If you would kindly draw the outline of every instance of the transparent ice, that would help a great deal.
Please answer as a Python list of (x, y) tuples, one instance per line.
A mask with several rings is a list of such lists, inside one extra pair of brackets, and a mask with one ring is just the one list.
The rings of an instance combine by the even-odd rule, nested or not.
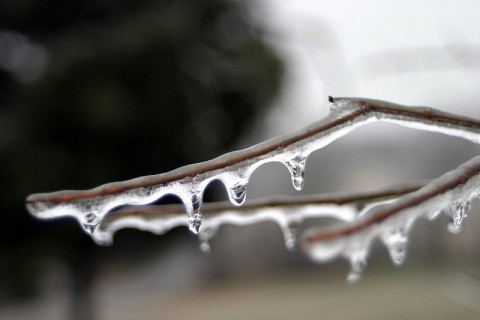
[[(87, 191), (63, 191), (54, 193), (32, 195), (27, 200), (27, 207), (32, 214), (39, 218), (75, 217), (84, 230), (99, 244), (110, 244), (116, 231), (123, 228), (135, 228), (161, 234), (177, 226), (186, 226), (199, 237), (202, 251), (210, 251), (210, 240), (221, 225), (226, 224), (244, 225), (266, 220), (275, 221), (283, 232), (287, 249), (292, 250), (297, 247), (302, 221), (308, 218), (331, 217), (351, 223), (367, 218), (388, 204), (372, 203), (365, 207), (361, 204), (338, 205), (334, 204), (265, 207), (253, 210), (239, 210), (227, 209), (209, 214), (207, 218), (202, 210), (203, 193), (208, 184), (215, 180), (221, 180), (226, 188), (230, 202), (237, 207), (245, 203), (248, 182), (252, 173), (261, 165), (272, 162), (280, 162), (289, 170), (294, 189), (301, 190), (304, 184), (306, 159), (313, 152), (320, 149), (362, 125), (378, 121), (388, 122), (416, 129), (436, 132), (459, 137), (478, 143), (480, 142), (480, 126), (442, 121), (435, 121), (410, 114), (407, 110), (419, 110), (425, 114), (442, 113), (428, 108), (409, 108), (378, 101), (343, 98), (332, 99), (330, 112), (327, 117), (295, 133), (267, 141), (246, 149), (230, 153), (209, 161), (184, 167), (161, 175), (143, 177), (123, 182), (112, 183)], [(448, 192), (435, 198), (435, 203), (423, 203), (413, 209), (403, 210), (393, 219), (387, 219), (370, 228), (347, 237), (324, 242), (304, 243), (307, 252), (315, 261), (323, 262), (342, 256), (351, 262), (352, 270), (349, 280), (357, 280), (366, 262), (372, 240), (379, 237), (386, 246), (394, 263), (401, 264), (405, 258), (409, 228), (418, 217), (434, 218), (451, 205), (449, 230), (455, 232), (459, 230), (468, 210), (471, 196), (478, 189), (476, 184), (458, 191)], [(176, 212), (159, 215), (136, 214), (123, 216), (115, 211), (122, 206), (142, 206), (156, 201), (167, 195), (177, 196), (185, 206), (186, 216)], [(380, 105), (387, 111), (378, 110), (365, 112), (364, 104), (370, 102)], [(403, 112), (388, 112), (391, 107), (407, 111)], [(53, 197), (67, 200), (47, 200)], [(85, 196), (76, 198), (77, 193)], [(114, 193), (107, 190), (119, 190)]]
[(459, 233), (461, 230), (463, 221), (466, 218), (471, 206), (470, 200), (466, 200), (468, 201), (460, 202), (456, 202), (452, 203), (448, 213), (446, 213), (450, 216), (451, 220), (451, 221), (448, 225), (448, 230), (452, 233)]
[[(471, 200), (475, 197), (480, 186), (480, 157), (476, 157), (459, 167), (434, 180), (418, 190), (399, 197), (393, 201), (372, 206), (359, 214), (357, 219), (349, 222), (350, 225), (335, 226), (328, 229), (316, 229), (306, 230), (303, 235), (305, 251), (314, 260), (320, 263), (324, 263), (342, 257), (350, 261), (352, 271), (348, 279), (357, 279), (361, 273), (362, 260), (358, 257), (366, 258), (374, 239), (380, 239), (386, 247), (394, 264), (399, 265), (405, 260), (409, 232), (415, 221), (421, 218), (430, 219), (439, 216), (438, 212), (444, 212), (451, 221), (447, 229), (457, 233), (470, 207)], [(459, 180), (464, 179), (466, 170), (475, 167), (476, 173), (468, 180), (448, 189), (443, 188), (446, 185), (451, 185), (452, 179), (459, 176)], [(368, 221), (377, 221), (368, 228), (361, 228)], [(328, 234), (338, 234), (338, 237), (328, 238)], [(442, 189), (446, 192), (435, 192)], [(351, 233), (347, 230), (357, 230)]]

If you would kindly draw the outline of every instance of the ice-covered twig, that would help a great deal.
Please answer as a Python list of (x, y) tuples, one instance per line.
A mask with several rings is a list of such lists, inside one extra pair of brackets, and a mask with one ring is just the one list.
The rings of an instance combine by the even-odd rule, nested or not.
[(350, 276), (351, 281), (357, 279), (366, 260), (372, 241), (377, 238), (381, 239), (386, 246), (394, 263), (399, 264), (404, 260), (405, 256), (408, 232), (414, 221), (421, 217), (433, 219), (443, 210), (450, 218), (449, 231), (457, 232), (470, 207), (470, 202), (472, 198), (477, 196), (480, 185), (480, 157), (475, 157), (457, 168), (432, 181), (416, 191), (399, 197), (394, 202), (373, 207), (356, 220), (326, 229), (313, 229), (305, 232), (302, 239), (305, 250), (315, 261), (326, 262), (339, 257), (344, 257), (350, 261), (352, 268)]
[(178, 196), (184, 204), (189, 218), (190, 229), (196, 233), (200, 230), (202, 219), (200, 211), (204, 189), (212, 180), (221, 180), (226, 186), (230, 201), (239, 206), (245, 201), (247, 183), (253, 171), (263, 164), (270, 162), (282, 162), (290, 172), (293, 184), (296, 189), (301, 189), (303, 185), (305, 164), (306, 159), (310, 153), (321, 148), (358, 127), (371, 122), (380, 121), (394, 123), (412, 128), (437, 132), (460, 137), (478, 143), (480, 142), (480, 121), (445, 113), (430, 108), (407, 107), (381, 101), (356, 98), (329, 98), (331, 110), (327, 117), (295, 133), (272, 139), (249, 148), (226, 154), (212, 160), (180, 168), (167, 173), (108, 184), (89, 190), (81, 191), (64, 191), (32, 195), (27, 198), (27, 207), (32, 214), (40, 218), (50, 218), (72, 216), (78, 220), (87, 232), (95, 236), (95, 231), (108, 212), (117, 207), (127, 205), (141, 205), (153, 202), (165, 195), (172, 194)]
[[(202, 212), (205, 218), (199, 235), (202, 250), (209, 248), (208, 240), (212, 237), (220, 226), (225, 224), (242, 225), (252, 224), (264, 221), (272, 221), (278, 224), (283, 233), (287, 249), (292, 250), (296, 247), (298, 231), (304, 220), (312, 218), (333, 218), (344, 221), (350, 221), (356, 218), (358, 214), (372, 206), (389, 201), (397, 197), (416, 190), (420, 187), (419, 183), (415, 184), (385, 188), (376, 192), (325, 194), (291, 197), (279, 196), (252, 200), (239, 207), (227, 202), (217, 202), (205, 203), (202, 208)], [(128, 206), (109, 212), (94, 234), (94, 240), (100, 244), (109, 244), (115, 232), (121, 229), (130, 227), (152, 232), (156, 234), (162, 234), (177, 226), (188, 226), (189, 222), (182, 205), (177, 204), (173, 205), (158, 205)]]

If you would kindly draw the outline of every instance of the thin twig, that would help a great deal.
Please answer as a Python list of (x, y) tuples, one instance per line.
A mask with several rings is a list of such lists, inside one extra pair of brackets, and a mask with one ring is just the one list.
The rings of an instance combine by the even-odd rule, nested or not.
[(326, 241), (342, 238), (351, 237), (365, 231), (373, 226), (382, 224), (388, 219), (406, 213), (414, 211), (417, 213), (432, 212), (438, 211), (455, 202), (468, 200), (478, 188), (480, 183), (480, 157), (475, 157), (453, 170), (432, 181), (419, 189), (413, 192), (400, 197), (394, 202), (390, 204), (374, 208), (360, 218), (349, 223), (336, 226), (332, 228), (311, 231), (304, 237), (305, 243), (310, 243)]
[[(386, 188), (375, 192), (369, 192), (322, 194), (295, 197), (279, 196), (252, 200), (241, 206), (234, 206), (229, 202), (217, 202), (205, 203), (202, 208), (202, 212), (205, 218), (199, 237), (204, 243), (212, 237), (220, 226), (228, 224), (239, 225), (245, 225), (268, 221), (276, 222), (284, 234), (287, 249), (292, 250), (296, 247), (298, 232), (302, 223), (307, 219), (331, 218), (343, 221), (350, 221), (372, 206), (394, 200), (400, 196), (416, 190), (423, 184), (419, 183)], [(126, 206), (109, 212), (92, 235), (93, 239), (99, 244), (106, 245), (113, 243), (113, 234), (120, 229), (129, 228), (135, 228), (158, 234), (163, 234), (177, 226), (189, 226), (189, 220), (185, 213), (184, 205), (178, 204), (162, 205)]]
[[(31, 195), (27, 199), (27, 203), (32, 204), (42, 202), (54, 203), (67, 202), (83, 199), (102, 197), (108, 195), (117, 195), (129, 190), (159, 185), (181, 180), (188, 177), (194, 177), (207, 172), (230, 167), (247, 160), (267, 154), (278, 149), (283, 148), (321, 133), (328, 131), (337, 131), (343, 129), (345, 125), (352, 126), (352, 123), (370, 118), (380, 121), (393, 122), (418, 129), (436, 131), (440, 128), (450, 130), (449, 134), (472, 140), (476, 142), (480, 141), (480, 121), (442, 112), (431, 108), (415, 107), (407, 107), (382, 101), (354, 98), (330, 98), (332, 104), (337, 103), (339, 108), (355, 106), (338, 118), (327, 118), (327, 121), (320, 121), (296, 133), (272, 139), (246, 149), (229, 153), (209, 161), (190, 165), (162, 174), (138, 178), (126, 181), (106, 184), (90, 190), (80, 191), (63, 191)], [(464, 133), (472, 133), (467, 138)]]
[[(417, 190), (423, 185), (419, 183), (406, 185), (389, 187), (377, 191), (369, 192), (357, 192), (322, 194), (316, 194), (301, 196), (276, 196), (251, 200), (240, 206), (235, 206), (226, 201), (218, 202), (208, 202), (203, 204), (202, 209), (202, 213), (207, 217), (212, 214), (218, 214), (226, 211), (235, 212), (259, 211), (268, 208), (284, 208), (296, 206), (319, 205), (334, 205), (338, 206), (345, 205), (355, 205), (360, 209), (370, 203), (395, 198)], [(153, 217), (167, 215), (184, 215), (185, 209), (182, 204), (168, 204), (166, 205), (134, 205), (123, 207), (117, 210), (111, 211), (105, 218), (105, 222), (113, 220), (120, 217), (133, 216)]]
[(260, 165), (270, 162), (278, 161), (284, 163), (291, 173), (294, 186), (299, 190), (303, 184), (303, 176), (305, 160), (310, 153), (323, 147), (362, 125), (377, 121), (389, 122), (416, 129), (432, 131), (460, 137), (480, 144), (480, 121), (446, 113), (429, 108), (419, 107), (407, 107), (381, 101), (356, 98), (330, 98), (331, 110), (327, 117), (295, 133), (275, 138), (246, 149), (226, 154), (212, 160), (187, 166), (162, 174), (137, 178), (131, 180), (106, 184), (90, 190), (80, 191), (63, 191), (31, 195), (26, 199), (28, 211), (40, 218), (51, 218), (65, 216), (72, 216), (77, 218), (87, 232), (94, 233), (109, 211), (118, 207), (128, 205), (140, 205), (153, 202), (167, 194), (173, 194), (179, 196), (184, 204), (191, 222), (190, 229), (194, 232), (198, 232), (202, 222), (200, 211), (204, 189), (212, 181), (217, 179), (222, 181), (229, 191), (230, 200), (238, 205), (243, 203), (247, 183), (251, 173)]

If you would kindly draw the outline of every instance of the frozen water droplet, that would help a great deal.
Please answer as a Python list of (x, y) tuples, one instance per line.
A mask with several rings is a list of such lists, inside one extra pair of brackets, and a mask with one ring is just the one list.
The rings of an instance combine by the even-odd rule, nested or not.
[(83, 216), (83, 221), (82, 226), (85, 231), (90, 234), (93, 234), (98, 225), (98, 217), (95, 213), (91, 212), (88, 213)]
[(232, 186), (234, 187), (229, 188), (228, 195), (229, 193), (229, 198), (230, 200), (233, 204), (238, 206), (243, 204), (246, 198), (246, 184), (242, 183), (237, 183)]
[(450, 215), (451, 221), (448, 225), (448, 230), (452, 233), (459, 233), (461, 230), (463, 220), (466, 218), (471, 205), (469, 200), (468, 200), (464, 202), (454, 202), (451, 206), (450, 211)]
[(210, 253), (211, 251), (211, 249), (210, 244), (208, 240), (202, 240), (200, 243), (199, 247), (200, 251), (202, 251), (204, 253)]
[(408, 240), (408, 231), (406, 226), (401, 225), (388, 228), (382, 237), (385, 244), (389, 252), (392, 261), (395, 265), (399, 265), (403, 263), (405, 259), (406, 255), (406, 248)]
[(195, 213), (191, 219), (190, 217), (189, 227), (190, 231), (191, 231), (196, 234), (198, 234), (200, 230), (202, 223), (202, 215), (199, 213)]
[(355, 253), (350, 257), (350, 261), (351, 269), (347, 277), (347, 281), (351, 283), (356, 282), (360, 280), (364, 269), (367, 265), (366, 258), (365, 254), (362, 252), (357, 252), (359, 253)]
[(296, 234), (288, 232), (290, 233), (286, 234), (285, 235), (285, 245), (287, 249), (287, 250), (292, 252), (296, 250), (298, 245), (298, 239)]
[(356, 271), (352, 269), (347, 276), (347, 281), (350, 283), (358, 282), (361, 278), (361, 272)]
[(199, 212), (201, 205), (201, 199), (202, 199), (200, 194), (198, 193), (193, 193), (191, 199), (192, 205), (192, 209), (194, 213), (199, 213)]
[(112, 233), (108, 232), (98, 232), (100, 233), (96, 233), (92, 234), (92, 237), (96, 244), (102, 246), (111, 246), (113, 243), (113, 237)]
[(215, 233), (214, 229), (208, 227), (204, 227), (198, 234), (199, 242), (200, 240), (199, 249), (204, 253), (210, 253), (211, 251), (210, 241), (213, 237)]
[(97, 225), (86, 224), (82, 224), (83, 229), (88, 233), (91, 234), (93, 234), (97, 226)]
[(303, 188), (304, 182), (305, 166), (306, 158), (301, 156), (298, 156), (286, 162), (285, 164), (289, 171), (291, 175), (292, 183), (295, 189), (300, 191)]
[(189, 230), (195, 234), (199, 234), (198, 233), (201, 227), (202, 221), (202, 216), (200, 212), (202, 201), (202, 195), (201, 191), (197, 190), (196, 188), (192, 187), (189, 194), (187, 192), (188, 199), (187, 197), (184, 201), (187, 211), (189, 218)]
[(89, 224), (95, 223), (97, 219), (97, 216), (92, 212), (85, 214), (85, 222)]
[(286, 227), (282, 228), (283, 229), (285, 244), (287, 250), (292, 252), (296, 250), (298, 246), (299, 229), (300, 229), (301, 222), (299, 219), (295, 219), (288, 222)]

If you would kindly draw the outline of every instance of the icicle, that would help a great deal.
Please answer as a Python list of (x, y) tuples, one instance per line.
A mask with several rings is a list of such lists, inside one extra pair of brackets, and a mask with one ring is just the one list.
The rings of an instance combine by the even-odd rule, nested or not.
[(359, 252), (355, 252), (349, 257), (351, 269), (347, 277), (347, 282), (352, 283), (359, 281), (361, 279), (364, 268), (367, 266), (366, 256), (366, 252), (364, 251), (357, 251)]
[(286, 162), (285, 163), (285, 164), (289, 171), (291, 175), (292, 184), (296, 190), (302, 190), (304, 184), (304, 180), (305, 168), (306, 157), (300, 155)]
[(221, 178), (227, 190), (228, 195), (230, 202), (236, 206), (240, 206), (245, 202), (246, 196), (246, 186), (247, 188), (249, 174), (248, 174), (246, 169), (241, 172), (231, 173), (226, 174)]
[(228, 194), (229, 192), (229, 198), (232, 203), (237, 206), (241, 205), (245, 202), (246, 196), (246, 184), (240, 183), (238, 183), (229, 188)]
[(206, 240), (201, 240), (199, 247), (199, 250), (204, 253), (209, 253), (211, 252), (211, 248), (210, 243), (208, 239), (204, 239)]
[(406, 248), (408, 240), (408, 226), (402, 224), (395, 226), (391, 227), (384, 231), (382, 235), (382, 239), (386, 246), (390, 255), (391, 260), (395, 265), (399, 265), (403, 263), (405, 259), (406, 255)]
[(113, 233), (109, 232), (95, 232), (93, 233), (92, 234), (92, 238), (97, 245), (102, 246), (111, 246), (113, 243)]
[(196, 213), (189, 221), (189, 230), (196, 234), (198, 234), (200, 230), (202, 223), (203, 218), (201, 214), (200, 213)]
[(298, 242), (299, 230), (301, 226), (301, 219), (299, 218), (292, 218), (287, 221), (286, 226), (281, 226), (282, 232), (283, 230), (285, 245), (287, 250), (292, 252), (296, 250), (298, 246)]
[(201, 205), (202, 201), (202, 191), (200, 191), (196, 188), (191, 188), (189, 201), (184, 201), (189, 217), (189, 230), (195, 234), (199, 232), (201, 227), (203, 218), (200, 212)]
[(99, 221), (99, 220), (96, 214), (92, 212), (88, 212), (83, 218), (83, 223), (81, 224), (83, 228), (87, 233), (92, 234), (93, 234), (98, 225)]
[(199, 249), (204, 253), (210, 253), (211, 251), (210, 241), (213, 237), (215, 234), (215, 229), (210, 228), (204, 226), (201, 231), (201, 232), (198, 233), (199, 245)]
[(458, 233), (461, 231), (462, 225), (463, 220), (467, 217), (468, 212), (470, 209), (471, 205), (469, 200), (462, 202), (456, 202), (452, 203), (449, 214), (450, 214), (451, 221), (448, 225), (448, 230), (452, 233)]

